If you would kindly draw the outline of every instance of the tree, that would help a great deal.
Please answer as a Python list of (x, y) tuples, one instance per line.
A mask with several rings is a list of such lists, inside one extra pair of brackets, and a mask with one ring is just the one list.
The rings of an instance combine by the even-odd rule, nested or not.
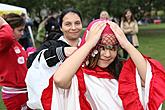
[(83, 16), (84, 20), (90, 21), (94, 18), (98, 18), (101, 11), (102, 10), (107, 10), (110, 14), (110, 16), (113, 16), (119, 18), (121, 17), (123, 12), (126, 8), (130, 8), (133, 12), (134, 13), (136, 18), (139, 19), (140, 19), (144, 16), (146, 12), (150, 12), (152, 9), (159, 10), (161, 10), (160, 9), (165, 11), (165, 2), (162, 0), (39, 0), (41, 1), (35, 0), (11, 0), (1, 0), (2, 3), (6, 3), (23, 7), (27, 8), (28, 12), (37, 14), (39, 15), (41, 9), (45, 9), (50, 10), (54, 12), (59, 12), (65, 8), (70, 6), (75, 7), (80, 10), (80, 11)]

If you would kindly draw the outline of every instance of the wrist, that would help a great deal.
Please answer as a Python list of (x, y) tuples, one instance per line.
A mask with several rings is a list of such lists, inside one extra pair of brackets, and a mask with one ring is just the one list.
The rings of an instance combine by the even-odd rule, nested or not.
[(85, 48), (88, 48), (90, 50), (97, 45), (90, 42), (87, 42), (83, 45), (87, 47)]
[(1, 17), (0, 18), (0, 27), (6, 24), (8, 23)]
[(135, 47), (129, 42), (123, 47), (129, 54), (129, 51), (133, 49)]

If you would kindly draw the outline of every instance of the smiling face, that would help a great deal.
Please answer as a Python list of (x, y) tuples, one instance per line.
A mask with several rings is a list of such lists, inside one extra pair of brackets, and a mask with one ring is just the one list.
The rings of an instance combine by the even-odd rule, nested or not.
[(109, 19), (109, 15), (107, 11), (102, 11), (100, 14), (100, 19), (107, 19), (108, 20)]
[(131, 19), (132, 13), (131, 11), (127, 11), (125, 15), (125, 16), (127, 20)]
[(80, 36), (82, 29), (82, 23), (80, 18), (76, 13), (70, 12), (66, 14), (63, 18), (63, 20), (61, 30), (63, 32), (64, 36), (65, 37), (67, 41), (73, 40), (77, 40)]
[[(102, 43), (104, 44), (99, 44), (100, 56), (98, 60), (98, 61), (97, 65), (103, 68), (105, 68), (109, 66), (115, 59), (117, 55), (117, 46), (115, 45), (109, 45), (114, 43), (111, 42), (116, 42), (114, 39), (111, 39), (111, 41), (109, 39), (109, 43), (106, 42), (104, 43), (105, 40), (104, 39)], [(113, 38), (115, 36), (112, 34), (108, 35), (106, 34), (101, 37), (103, 38)]]

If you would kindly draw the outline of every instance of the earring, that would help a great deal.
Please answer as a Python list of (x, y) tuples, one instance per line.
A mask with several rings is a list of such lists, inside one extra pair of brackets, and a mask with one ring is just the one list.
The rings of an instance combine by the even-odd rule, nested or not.
[(91, 56), (94, 57), (98, 54), (98, 50), (95, 49), (92, 53)]
[(87, 66), (89, 65), (89, 61), (88, 59), (85, 63), (86, 67)]

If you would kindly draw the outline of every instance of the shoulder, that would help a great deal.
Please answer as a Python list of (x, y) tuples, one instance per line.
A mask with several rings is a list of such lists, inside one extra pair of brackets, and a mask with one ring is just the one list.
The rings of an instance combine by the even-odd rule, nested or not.
[(147, 59), (152, 67), (152, 68), (156, 68), (156, 69), (160, 70), (165, 73), (165, 69), (163, 65), (158, 61), (155, 59), (149, 58), (151, 59)]
[(12, 29), (13, 30), (10, 26), (9, 24), (5, 24), (0, 27), (0, 32), (5, 32), (12, 33)]
[(53, 46), (54, 47), (66, 46), (70, 46), (65, 42), (60, 40), (49, 40), (45, 42), (40, 46), (43, 47), (48, 48)]

